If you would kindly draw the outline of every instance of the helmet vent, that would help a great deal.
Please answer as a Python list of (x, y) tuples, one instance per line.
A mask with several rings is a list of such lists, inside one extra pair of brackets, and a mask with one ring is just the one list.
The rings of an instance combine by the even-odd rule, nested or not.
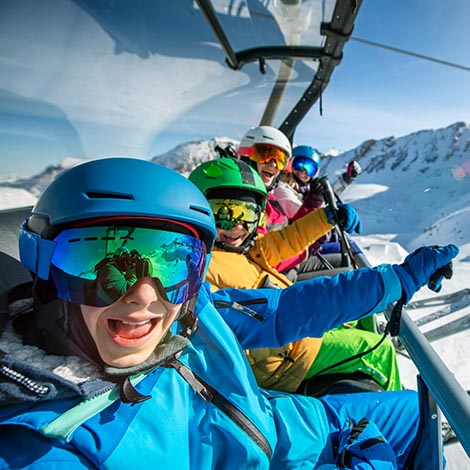
[(210, 216), (211, 212), (204, 208), (199, 206), (190, 205), (189, 207), (190, 209), (203, 214), (206, 215)]
[(130, 200), (134, 200), (134, 196), (127, 194), (121, 194), (105, 192), (86, 192), (85, 195), (90, 199), (111, 199)]

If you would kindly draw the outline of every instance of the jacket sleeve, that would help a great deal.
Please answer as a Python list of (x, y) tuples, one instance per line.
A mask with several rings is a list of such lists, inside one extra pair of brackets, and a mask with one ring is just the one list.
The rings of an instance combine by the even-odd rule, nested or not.
[(336, 181), (334, 183), (332, 187), (333, 191), (338, 195), (339, 195), (344, 192), (347, 188), (354, 180), (354, 178), (348, 176), (346, 172), (344, 172), (344, 173), (340, 175)]
[(373, 268), (365, 268), (341, 273), (333, 277), (320, 277), (298, 282), (284, 289), (248, 289), (244, 290), (230, 289), (222, 289), (211, 295), (216, 307), (237, 336), (243, 348), (248, 349), (263, 347), (278, 347), (305, 337), (321, 337), (326, 331), (338, 326), (344, 322), (351, 321), (385, 310), (390, 303), (398, 300), (402, 294), (402, 286), (391, 265), (383, 265)]
[(301, 254), (304, 250), (318, 239), (330, 231), (334, 227), (327, 220), (323, 210), (316, 210), (280, 230), (269, 232), (257, 240), (254, 247), (250, 250), (249, 255), (255, 261), (261, 257), (264, 258), (269, 265), (275, 266), (285, 260)]

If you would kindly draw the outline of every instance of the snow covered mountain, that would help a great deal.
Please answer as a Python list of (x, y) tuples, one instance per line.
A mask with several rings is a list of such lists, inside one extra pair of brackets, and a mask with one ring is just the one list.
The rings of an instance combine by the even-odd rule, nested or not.
[(195, 141), (182, 144), (169, 151), (164, 154), (152, 158), (152, 161), (171, 168), (187, 177), (195, 167), (204, 162), (221, 156), (217, 148), (225, 149), (228, 145), (237, 148), (239, 141), (237, 140), (225, 137), (211, 139), (208, 141)]
[[(0, 178), (0, 209), (19, 207), (15, 203), (15, 189), (18, 190), (18, 196), (23, 191), (30, 194), (23, 194), (28, 200), (28, 204), (32, 204), (35, 200), (55, 177), (64, 170), (82, 161), (81, 159), (75, 158), (68, 158), (62, 161), (60, 165), (50, 165), (44, 169), (41, 173), (25, 178), (20, 177), (16, 178), (9, 175)], [(10, 197), (6, 198), (7, 192)], [(24, 203), (23, 198), (19, 199)]]
[(458, 122), (446, 128), (437, 130), (425, 130), (399, 138), (391, 137), (376, 141), (368, 140), (358, 147), (335, 157), (322, 159), (322, 171), (331, 178), (343, 169), (345, 162), (355, 159), (362, 165), (363, 172), (357, 180), (358, 185), (352, 186), (348, 196), (365, 189), (363, 185), (374, 185), (364, 192), (369, 196), (361, 200), (355, 196), (355, 206), (364, 222), (366, 233), (397, 234), (396, 241), (410, 249), (423, 244), (432, 243), (448, 243), (450, 238), (457, 244), (470, 242), (466, 228), (470, 223), (470, 127), (468, 123)]

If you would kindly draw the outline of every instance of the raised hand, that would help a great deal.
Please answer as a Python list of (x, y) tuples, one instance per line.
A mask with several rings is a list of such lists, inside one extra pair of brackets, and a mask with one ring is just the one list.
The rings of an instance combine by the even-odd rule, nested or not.
[(452, 266), (452, 260), (456, 257), (459, 252), (458, 246), (452, 244), (444, 246), (431, 246), (421, 247), (407, 256), (402, 264), (393, 266), (396, 273), (400, 279), (405, 297), (405, 303), (408, 303), (414, 293), (426, 284), (431, 290), (438, 292), (441, 288), (443, 278), (451, 279), (453, 273)]
[[(342, 229), (348, 233), (352, 233), (355, 232), (359, 234), (362, 233), (362, 224), (356, 211), (351, 205), (347, 204), (338, 203), (337, 206), (338, 207), (337, 211), (338, 215), (339, 223)], [(334, 225), (336, 222), (334, 211), (328, 206), (324, 208), (324, 210), (326, 215), (329, 222)]]
[(358, 176), (362, 171), (361, 167), (357, 161), (353, 160), (348, 164), (347, 169), (347, 175), (352, 178), (354, 178)]

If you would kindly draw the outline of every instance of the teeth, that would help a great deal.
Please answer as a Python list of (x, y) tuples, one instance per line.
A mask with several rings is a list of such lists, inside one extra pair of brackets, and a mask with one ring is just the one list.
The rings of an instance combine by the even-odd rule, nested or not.
[(144, 325), (149, 322), (150, 322), (150, 320), (146, 320), (138, 322), (127, 321), (121, 320), (122, 323), (127, 325), (138, 326)]

